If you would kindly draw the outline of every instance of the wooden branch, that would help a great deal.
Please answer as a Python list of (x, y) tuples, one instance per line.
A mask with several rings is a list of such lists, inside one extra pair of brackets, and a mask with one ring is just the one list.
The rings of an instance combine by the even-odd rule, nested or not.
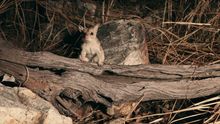
[[(191, 65), (147, 65), (129, 66), (109, 65), (105, 65), (101, 67), (90, 63), (83, 63), (76, 59), (62, 57), (48, 52), (27, 52), (17, 49), (8, 49), (11, 47), (4, 45), (0, 39), (0, 71), (13, 75), (20, 83), (27, 82), (21, 85), (30, 89), (47, 100), (51, 101), (66, 89), (70, 89), (70, 92), (65, 92), (65, 95), (71, 96), (72, 94), (76, 96), (80, 94), (87, 101), (94, 101), (102, 103), (106, 105), (110, 105), (113, 103), (118, 103), (132, 101), (137, 99), (143, 96), (144, 101), (150, 100), (167, 99), (187, 99), (205, 96), (220, 93), (220, 65), (211, 65), (198, 67)], [(24, 70), (26, 65), (28, 71)], [(27, 80), (27, 74), (29, 75)]]
[(185, 22), (163, 22), (163, 24), (173, 24), (186, 25), (191, 25), (204, 26), (211, 26), (211, 24), (209, 23), (199, 23)]

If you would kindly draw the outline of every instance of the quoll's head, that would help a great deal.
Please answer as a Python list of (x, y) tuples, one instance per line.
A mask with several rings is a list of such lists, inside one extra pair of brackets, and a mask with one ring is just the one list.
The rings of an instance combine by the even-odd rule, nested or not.
[(99, 24), (97, 24), (93, 27), (88, 29), (85, 34), (85, 40), (88, 41), (92, 41), (97, 39), (97, 33), (99, 26)]

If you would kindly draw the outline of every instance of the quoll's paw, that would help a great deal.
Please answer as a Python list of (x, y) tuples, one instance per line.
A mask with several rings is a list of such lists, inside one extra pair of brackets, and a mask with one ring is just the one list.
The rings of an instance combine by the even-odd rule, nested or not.
[(105, 63), (103, 62), (99, 62), (97, 63), (99, 67), (100, 66), (101, 66)]
[(87, 58), (81, 58), (79, 59), (83, 62), (88, 62), (90, 60)]

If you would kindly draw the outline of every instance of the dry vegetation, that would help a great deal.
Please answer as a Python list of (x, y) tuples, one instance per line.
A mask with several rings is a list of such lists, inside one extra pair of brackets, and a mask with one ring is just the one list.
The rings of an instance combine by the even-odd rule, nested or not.
[[(11, 41), (29, 51), (40, 51), (45, 50), (69, 57), (77, 57), (80, 51), (79, 45), (80, 45), (81, 34), (77, 30), (79, 25), (83, 25), (85, 18), (85, 25), (89, 26), (99, 22), (106, 22), (110, 20), (123, 19), (133, 19), (138, 20), (144, 24), (147, 30), (148, 44), (151, 63), (168, 64), (176, 65), (181, 64), (186, 64), (203, 65), (220, 63), (220, 0), (181, 0), (177, 1), (173, 0), (145, 0), (141, 1), (135, 0), (95, 0), (97, 1), (87, 0), (94, 3), (97, 7), (96, 13), (93, 19), (90, 15), (79, 10), (74, 2), (66, 0), (60, 1), (38, 1), (6, 0), (1, 0), (0, 5), (0, 34), (5, 40)], [(190, 100), (155, 101), (141, 102), (135, 108), (132, 114), (121, 118), (128, 123), (138, 122), (153, 123), (206, 123), (217, 122), (219, 119), (219, 113), (220, 97), (215, 95), (209, 97)], [(107, 116), (103, 119), (103, 115), (100, 117), (90, 117), (84, 118), (84, 122), (102, 123), (109, 119), (118, 118), (118, 116), (112, 117)]]

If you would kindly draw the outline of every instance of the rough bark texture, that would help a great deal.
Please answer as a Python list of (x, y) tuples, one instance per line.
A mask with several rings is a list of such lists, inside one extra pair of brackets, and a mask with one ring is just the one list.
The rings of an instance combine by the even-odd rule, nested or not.
[[(138, 98), (143, 97), (143, 101), (163, 99), (188, 99), (220, 93), (220, 65), (211, 65), (198, 67), (190, 65), (145, 65), (129, 66), (109, 65), (99, 66), (88, 63), (83, 63), (76, 59), (67, 58), (47, 52), (27, 52), (17, 49), (11, 47), (0, 39), (0, 72), (1, 72), (13, 75), (17, 80), (23, 86), (28, 88), (42, 97), (51, 102), (59, 108), (61, 104), (64, 109), (71, 109), (75, 107), (62, 101), (64, 95), (67, 100), (74, 99), (73, 103), (79, 106), (86, 101), (92, 101), (101, 103), (105, 105), (110, 105), (113, 103), (119, 103), (137, 100)], [(78, 114), (83, 112), (79, 111)], [(83, 103), (80, 99), (83, 99)]]

